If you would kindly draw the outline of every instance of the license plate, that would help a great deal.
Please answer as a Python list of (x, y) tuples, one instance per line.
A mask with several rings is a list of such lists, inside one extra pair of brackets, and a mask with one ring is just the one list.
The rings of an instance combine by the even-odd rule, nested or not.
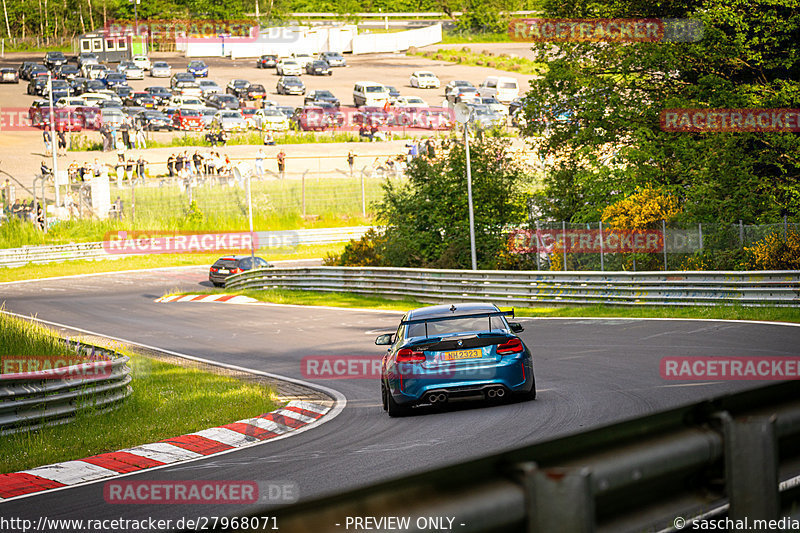
[(229, 270), (227, 269), (219, 269), (218, 273), (219, 272), (221, 274), (228, 274), (229, 272)]
[(481, 349), (471, 349), (467, 350), (459, 350), (455, 351), (447, 352), (443, 355), (443, 359), (449, 361), (467, 359), (473, 359), (482, 357), (482, 353)]

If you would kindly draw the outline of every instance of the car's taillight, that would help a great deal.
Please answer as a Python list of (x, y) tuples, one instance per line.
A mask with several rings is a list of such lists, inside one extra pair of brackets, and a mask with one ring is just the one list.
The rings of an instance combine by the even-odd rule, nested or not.
[(424, 353), (422, 352), (412, 350), (412, 349), (405, 348), (401, 349), (397, 352), (396, 361), (398, 363), (420, 363), (426, 360)]
[(213, 267), (212, 266), (210, 270), (213, 272), (217, 272), (218, 270), (217, 268)]
[(500, 355), (506, 355), (515, 353), (519, 353), (523, 351), (523, 347), (522, 343), (520, 339), (515, 337), (511, 339), (504, 343), (497, 346), (497, 353)]
[(237, 267), (237, 268), (232, 269), (231, 272), (233, 274), (237, 274), (242, 272), (243, 271), (242, 269)]

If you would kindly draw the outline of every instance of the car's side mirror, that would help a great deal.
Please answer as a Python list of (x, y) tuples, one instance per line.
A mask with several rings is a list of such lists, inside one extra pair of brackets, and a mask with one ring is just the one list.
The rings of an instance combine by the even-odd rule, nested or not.
[(519, 323), (514, 322), (510, 322), (509, 324), (510, 328), (513, 333), (518, 333), (524, 331), (524, 327)]
[(377, 345), (391, 345), (393, 342), (393, 334), (389, 333), (390, 334), (385, 334), (381, 335), (376, 338), (375, 343)]

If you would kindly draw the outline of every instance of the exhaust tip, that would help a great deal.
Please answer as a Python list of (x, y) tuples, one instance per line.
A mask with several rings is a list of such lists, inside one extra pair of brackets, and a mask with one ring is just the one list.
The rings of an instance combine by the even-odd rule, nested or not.
[(502, 398), (505, 394), (505, 389), (501, 387), (496, 391), (496, 395), (498, 398)]

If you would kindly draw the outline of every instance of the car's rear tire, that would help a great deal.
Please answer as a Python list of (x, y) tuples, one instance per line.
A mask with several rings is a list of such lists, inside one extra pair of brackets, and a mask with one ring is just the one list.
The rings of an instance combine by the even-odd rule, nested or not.
[(522, 392), (517, 395), (520, 401), (531, 401), (536, 399), (536, 385), (535, 378), (536, 377), (532, 376), (532, 383), (531, 390), (527, 392)]
[(390, 391), (387, 388), (386, 393), (387, 410), (390, 417), (400, 417), (407, 416), (410, 412), (410, 407), (399, 404), (395, 401)]
[(387, 411), (388, 409), (387, 395), (388, 393), (386, 388), (385, 383), (382, 379), (381, 382), (381, 391), (382, 407), (384, 411)]

